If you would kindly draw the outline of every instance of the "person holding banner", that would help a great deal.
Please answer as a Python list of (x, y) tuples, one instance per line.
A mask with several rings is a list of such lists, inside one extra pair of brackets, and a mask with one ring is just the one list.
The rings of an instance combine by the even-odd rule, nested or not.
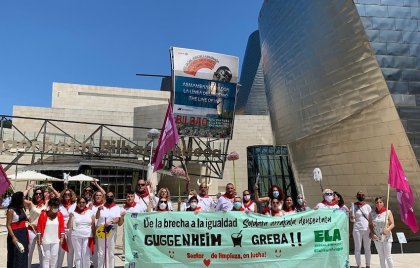
[(285, 201), (284, 199), (283, 212), (284, 216), (294, 214), (296, 213), (296, 211), (293, 200), (291, 196), (286, 196)]
[(121, 216), (119, 220), (118, 225), (121, 226), (124, 224), (124, 219), (125, 215), (127, 212), (132, 213), (140, 213), (147, 212), (147, 207), (143, 202), (137, 203), (134, 201), (135, 197), (135, 193), (132, 191), (128, 191), (126, 194), (126, 202), (121, 210)]
[(215, 210), (218, 211), (222, 211), (226, 212), (227, 211), (231, 211), (233, 207), (233, 202), (236, 195), (234, 186), (232, 183), (228, 183), (226, 186), (226, 193), (219, 197)]
[(393, 268), (393, 261), (391, 256), (391, 252), (393, 239), (391, 230), (395, 227), (393, 215), (391, 211), (386, 209), (384, 205), (384, 199), (381, 197), (377, 197), (375, 200), (375, 210), (370, 212), (369, 225), (371, 233), (371, 238), (373, 239), (379, 256), (381, 268)]
[(307, 206), (306, 201), (303, 196), (302, 194), (298, 194), (297, 199), (296, 211), (298, 212), (302, 212), (311, 210), (310, 207)]
[(188, 200), (188, 204), (189, 204), (185, 211), (192, 211), (196, 213), (202, 212), (201, 211), (201, 207), (197, 204), (199, 204), (198, 198), (195, 196), (190, 196), (192, 197)]
[(141, 203), (142, 202), (147, 208), (149, 204), (149, 202), (152, 202), (152, 208), (156, 207), (155, 206), (155, 205), (152, 198), (152, 194), (150, 193), (149, 192), (147, 184), (145, 180), (141, 178), (137, 180), (137, 189), (134, 201), (137, 203)]
[(37, 241), (43, 255), (43, 259), (41, 265), (42, 268), (56, 268), (57, 264), (59, 248), (64, 245), (63, 244), (65, 236), (65, 231), (64, 220), (63, 216), (59, 210), (59, 205), (60, 203), (58, 198), (53, 198), (48, 201), (48, 206), (47, 210), (42, 211), (39, 217), (37, 225)]
[(160, 188), (156, 197), (155, 198), (155, 203), (158, 203), (159, 199), (164, 198), (168, 201), (168, 207), (169, 211), (173, 211), (172, 203), (171, 201), (169, 189), (165, 187), (161, 188)]
[(69, 219), (67, 225), (68, 229), (72, 230), (71, 238), (74, 251), (74, 260), (76, 268), (86, 268), (90, 267), (90, 263), (93, 246), (93, 233), (95, 220), (93, 212), (86, 207), (87, 199), (83, 197), (79, 197), (77, 200), (77, 205), (74, 211), (70, 213)]
[(322, 202), (317, 204), (314, 208), (315, 210), (318, 209), (339, 209), (339, 207), (337, 203), (334, 199), (334, 192), (330, 189), (325, 189), (323, 192), (323, 200)]
[(245, 212), (245, 210), (242, 206), (242, 201), (241, 197), (236, 197), (234, 198), (233, 207), (231, 211)]
[(249, 190), (244, 190), (243, 193), (242, 204), (242, 208), (244, 208), (244, 210), (248, 212), (252, 212), (257, 213), (258, 211), (257, 205), (255, 204), (251, 198), (251, 195)]
[(264, 197), (259, 197), (258, 187), (257, 183), (254, 187), (254, 191), (255, 199), (256, 201), (261, 203), (268, 204), (267, 207), (269, 211), (272, 201), (273, 198), (280, 200), (281, 203), (280, 208), (282, 208), (283, 204), (284, 194), (280, 187), (277, 185), (272, 185), (269, 190), (268, 192), (268, 196)]
[[(113, 268), (115, 263), (115, 258), (114, 254), (116, 238), (117, 227), (120, 217), (120, 207), (115, 204), (114, 200), (114, 196), (113, 192), (108, 192), (106, 195), (106, 201), (104, 205), (99, 207), (96, 213), (96, 219), (97, 221), (96, 226), (98, 230), (96, 232), (98, 245), (97, 248), (97, 267), (100, 268), (106, 267), (107, 268)], [(102, 232), (103, 236), (98, 235)]]
[(354, 250), (356, 261), (357, 267), (360, 268), (361, 266), (361, 252), (362, 242), (364, 249), (365, 255), (365, 259), (366, 267), (370, 268), (371, 252), (370, 246), (371, 244), (369, 224), (369, 216), (372, 210), (370, 205), (364, 202), (365, 196), (363, 192), (359, 191), (356, 196), (358, 201), (351, 206), (350, 215), (350, 221), (354, 223), (353, 226), (353, 230), (352, 234), (354, 239), (355, 251)]
[(343, 198), (341, 194), (335, 191), (334, 192), (334, 198), (335, 202), (337, 202), (338, 207), (339, 205), (339, 210), (343, 211), (344, 212), (348, 213), (349, 211), (348, 207), (343, 203), (345, 203)]
[[(64, 189), (60, 194), (60, 204), (59, 209), (62, 214), (64, 218), (64, 223), (66, 235), (67, 244), (68, 248), (67, 257), (67, 266), (72, 267), (73, 265), (74, 253), (71, 241), (71, 229), (67, 229), (67, 224), (69, 217), (70, 213), (74, 211), (76, 207), (76, 195), (74, 191), (70, 189)], [(57, 266), (58, 268), (62, 268), (64, 258), (65, 250), (62, 248), (60, 248), (58, 257)]]
[(284, 211), (283, 213), (282, 206), (283, 202), (278, 198), (273, 198), (272, 197), (271, 202), (268, 207), (264, 208), (263, 213), (263, 214), (275, 217), (279, 217), (284, 216)]
[[(37, 226), (39, 217), (42, 211), (46, 209), (46, 205), (44, 199), (44, 191), (40, 188), (35, 188), (32, 198), (32, 201), (24, 200), (25, 204), (25, 207), (29, 209), (29, 217), (28, 234), (29, 238), (28, 261), (28, 268), (31, 268), (32, 258), (37, 242), (36, 235), (37, 237)], [(24, 196), (27, 196), (29, 191), (34, 187), (31, 183), (24, 192)], [(41, 264), (43, 257), (38, 246), (39, 261)]]
[(7, 268), (15, 268), (22, 267), (24, 268), (28, 266), (28, 231), (25, 222), (27, 221), (27, 217), (24, 210), (24, 196), (23, 192), (17, 192), (12, 195), (10, 204), (7, 208), (6, 215), (6, 225), (8, 233), (7, 240)]
[(216, 204), (212, 197), (211, 198), (208, 194), (208, 185), (206, 182), (202, 182), (199, 187), (199, 193), (197, 197), (198, 201), (198, 206), (202, 208), (200, 209), (205, 212), (213, 211)]

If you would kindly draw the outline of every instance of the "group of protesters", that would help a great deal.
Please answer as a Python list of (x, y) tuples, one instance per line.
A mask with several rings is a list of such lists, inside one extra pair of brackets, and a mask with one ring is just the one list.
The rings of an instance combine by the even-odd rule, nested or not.
[[(115, 204), (114, 192), (107, 192), (96, 182), (85, 188), (78, 198), (72, 189), (64, 189), (60, 194), (49, 184), (48, 191), (30, 186), (23, 192), (13, 193), (7, 212), (7, 226), (8, 232), (7, 245), (8, 253), (7, 268), (31, 267), (34, 249), (38, 247), (40, 265), (44, 268), (63, 267), (64, 256), (67, 255), (67, 267), (87, 268), (91, 267), (110, 268), (114, 267), (114, 252), (118, 227), (124, 224), (125, 213), (168, 212), (175, 210), (168, 188), (161, 188), (156, 194), (152, 193), (150, 185), (143, 179), (138, 179), (135, 191), (126, 192), (126, 201), (122, 208)], [(198, 193), (194, 190), (190, 191), (187, 200), (182, 203), (179, 198), (178, 210), (196, 213), (218, 211), (235, 211), (247, 213), (260, 213), (274, 217), (280, 217), (311, 210), (301, 193), (295, 197), (285, 195), (279, 186), (273, 185), (269, 188), (267, 196), (259, 197), (257, 184), (255, 186), (253, 199), (249, 190), (242, 191), (242, 197), (236, 193), (235, 186), (231, 183), (227, 183), (225, 193), (214, 198), (208, 195), (208, 184), (200, 183)], [(358, 201), (348, 208), (340, 194), (326, 188), (323, 192), (323, 200), (312, 209), (336, 209), (348, 214), (354, 225), (353, 232), (356, 261), (359, 268), (361, 263), (360, 256), (362, 242), (365, 250), (366, 268), (370, 266), (370, 243), (373, 238), (381, 261), (381, 267), (385, 267), (385, 262), (392, 268), (391, 249), (392, 236), (390, 231), (394, 226), (392, 213), (384, 208), (384, 198), (375, 198), (376, 209), (372, 210), (370, 206), (364, 202), (364, 193), (357, 192)], [(32, 189), (34, 193), (30, 201), (26, 198)]]

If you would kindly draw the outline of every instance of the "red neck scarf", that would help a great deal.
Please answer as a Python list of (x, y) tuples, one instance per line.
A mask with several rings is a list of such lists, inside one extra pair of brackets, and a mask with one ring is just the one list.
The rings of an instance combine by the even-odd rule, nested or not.
[(323, 200), (322, 203), (327, 206), (333, 206), (337, 204), (336, 201), (328, 202), (325, 200)]
[(235, 197), (235, 193), (229, 194), (225, 193), (223, 196), (228, 199), (233, 199)]
[(86, 207), (82, 209), (81, 209), (77, 206), (76, 205), (75, 211), (76, 213), (81, 214), (86, 211), (89, 209)]
[(364, 206), (366, 203), (362, 201), (363, 202), (359, 202), (359, 201), (354, 204), (360, 207)]
[(138, 195), (142, 198), (146, 198), (149, 194), (147, 187), (143, 193), (141, 193), (138, 191), (137, 190), (137, 195)]
[(44, 200), (41, 199), (41, 201), (40, 199), (36, 205), (35, 203), (36, 207), (40, 207), (44, 205), (45, 204)]
[(201, 194), (198, 195), (202, 198), (207, 198), (210, 197), (206, 194), (203, 195)]
[(286, 208), (282, 209), (286, 212), (289, 212), (295, 210), (293, 207), (288, 207), (290, 208)]
[(243, 202), (244, 207), (248, 209), (254, 202), (251, 200), (250, 199), (247, 203)]
[(126, 209), (132, 208), (136, 206), (136, 202), (131, 202), (133, 203), (129, 204), (126, 202), (124, 206), (125, 210)]
[(113, 203), (110, 204), (106, 203), (105, 202), (104, 207), (108, 208), (109, 209), (117, 205), (113, 202)]
[(69, 201), (71, 200), (63, 200), (63, 204), (62, 204), (68, 211), (68, 208), (73, 204)]
[(387, 208), (383, 207), (382, 208), (378, 210), (379, 209), (375, 208), (376, 213), (379, 214), (380, 214), (386, 211), (386, 209)]

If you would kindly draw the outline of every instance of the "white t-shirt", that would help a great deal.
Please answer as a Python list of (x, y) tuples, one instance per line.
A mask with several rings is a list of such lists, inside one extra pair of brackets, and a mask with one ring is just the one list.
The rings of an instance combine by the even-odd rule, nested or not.
[(147, 208), (145, 204), (142, 202), (138, 203), (135, 203), (137, 204), (133, 207), (125, 208), (126, 207), (121, 208), (121, 212), (132, 213), (138, 213), (147, 212)]
[(64, 219), (65, 228), (67, 228), (67, 224), (69, 217), (70, 213), (71, 213), (75, 210), (76, 206), (76, 203), (74, 203), (70, 205), (68, 209), (67, 209), (61, 204), (60, 203), (59, 210), (62, 214)]
[(202, 208), (200, 209), (204, 212), (206, 212), (213, 211), (214, 209), (216, 204), (212, 197), (208, 196), (201, 197), (200, 195), (197, 195), (198, 202), (198, 206)]
[(250, 212), (254, 212), (255, 210), (256, 203), (251, 200), (250, 202), (252, 203), (247, 207), (246, 207), (243, 202), (242, 207), (242, 208), (246, 209), (244, 210)]
[(106, 223), (105, 220), (108, 222), (118, 217), (120, 217), (121, 208), (117, 205), (116, 205), (111, 208), (106, 208), (108, 207), (103, 206), (103, 208), (100, 212), (100, 216), (98, 220), (97, 221), (96, 226), (98, 226), (102, 225)]
[(321, 202), (322, 203), (318, 203), (315, 208), (322, 209), (339, 209), (339, 208), (338, 204), (336, 204), (332, 206), (327, 205)]
[[(150, 198), (149, 195), (143, 198), (142, 198), (136, 194), (135, 195), (134, 202), (136, 202), (138, 204), (142, 203), (147, 207), (150, 201), (149, 198)], [(152, 209), (154, 206), (154, 204), (152, 204)]]
[[(372, 210), (371, 206), (367, 204), (362, 205), (364, 206), (359, 206), (355, 204), (354, 205), (354, 213), (355, 221), (353, 226), (353, 230), (361, 231), (362, 230), (368, 230), (369, 228), (369, 223), (368, 219), (370, 214)], [(349, 215), (353, 215), (353, 211), (349, 212), (352, 213)]]
[(230, 199), (223, 196), (221, 196), (218, 200), (215, 210), (218, 211), (231, 211), (233, 207), (233, 203)]
[(84, 238), (93, 236), (92, 235), (92, 218), (94, 215), (92, 211), (91, 210), (87, 210), (84, 214), (80, 214), (76, 212), (73, 212), (73, 219), (72, 236), (75, 237), (79, 237)]
[(45, 226), (44, 233), (43, 237), (42, 242), (43, 245), (54, 244), (58, 244), (59, 242), (58, 232), (59, 224), (58, 217), (55, 217), (52, 221), (48, 216), (47, 218), (46, 224)]

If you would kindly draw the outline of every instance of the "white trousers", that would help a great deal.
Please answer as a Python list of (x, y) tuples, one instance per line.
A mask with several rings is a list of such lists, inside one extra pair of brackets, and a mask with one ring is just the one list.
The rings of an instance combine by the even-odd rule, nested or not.
[(89, 238), (87, 237), (72, 237), (72, 241), (74, 252), (74, 260), (76, 268), (90, 268), (91, 252), (88, 243)]
[(357, 266), (361, 266), (361, 252), (362, 242), (364, 247), (365, 255), (365, 260), (366, 266), (370, 266), (371, 256), (371, 247), (370, 249), (371, 244), (371, 240), (369, 237), (370, 230), (354, 230), (353, 228), (353, 236), (355, 248), (354, 254), (355, 252), (355, 257)]
[(115, 258), (114, 253), (115, 249), (116, 233), (114, 228), (109, 238), (103, 239), (97, 238), (98, 245), (97, 260), (98, 264), (97, 268), (114, 268), (114, 264)]
[(57, 265), (57, 268), (62, 268), (63, 266), (64, 255), (67, 253), (67, 265), (68, 268), (72, 268), (73, 267), (74, 259), (74, 252), (71, 239), (71, 230), (67, 229), (66, 228), (65, 234), (66, 232), (66, 239), (68, 247), (69, 252), (68, 253), (61, 247), (59, 249)]
[[(33, 255), (35, 248), (36, 246), (37, 248), (37, 240), (36, 238), (37, 236), (35, 232), (31, 230), (28, 231), (29, 235), (29, 239), (28, 252), (28, 268), (31, 268)], [(42, 263), (42, 255), (38, 246), (39, 261), (41, 265)]]
[(384, 242), (374, 241), (376, 249), (377, 249), (380, 261), (380, 264), (381, 268), (394, 268), (393, 263), (391, 255), (392, 242)]
[(60, 248), (59, 243), (54, 243), (56, 244), (45, 244), (43, 245), (44, 253), (45, 254), (42, 261), (41, 268), (56, 268), (57, 265), (59, 246)]

